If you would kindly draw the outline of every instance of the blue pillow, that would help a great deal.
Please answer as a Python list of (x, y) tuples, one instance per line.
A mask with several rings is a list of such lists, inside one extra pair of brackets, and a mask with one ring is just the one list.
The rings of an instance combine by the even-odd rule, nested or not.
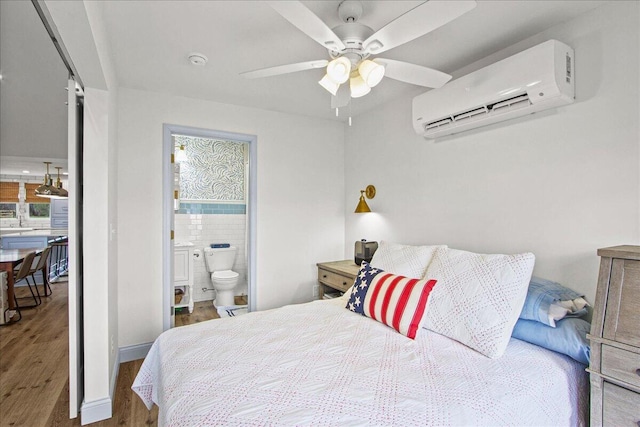
[(530, 281), (526, 298), (521, 312), (519, 318), (524, 319), (537, 321), (555, 328), (556, 321), (566, 317), (581, 317), (587, 314), (586, 302), (582, 295), (558, 283), (536, 277), (532, 277)]
[(585, 334), (590, 332), (590, 324), (582, 319), (574, 318), (565, 318), (557, 322), (555, 328), (546, 325), (532, 320), (518, 319), (512, 333), (512, 337), (564, 354), (583, 364), (588, 365), (590, 358), (590, 346)]

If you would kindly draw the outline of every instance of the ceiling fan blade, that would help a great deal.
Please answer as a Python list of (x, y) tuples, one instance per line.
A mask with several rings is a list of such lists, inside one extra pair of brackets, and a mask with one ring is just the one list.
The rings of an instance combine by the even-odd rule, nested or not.
[(343, 51), (346, 47), (337, 35), (316, 15), (299, 1), (286, 0), (288, 1), (267, 1), (268, 4), (282, 16), (300, 30), (324, 47), (336, 51)]
[(440, 88), (450, 80), (452, 76), (437, 70), (401, 61), (381, 58), (377, 58), (373, 61), (385, 66), (385, 76), (397, 80), (421, 86), (432, 88)]
[(301, 71), (326, 67), (329, 62), (326, 60), (318, 60), (314, 61), (309, 61), (272, 67), (261, 69), (241, 73), (239, 74), (246, 78), (260, 78), (284, 74)]
[(431, 0), (418, 6), (397, 18), (366, 39), (363, 43), (363, 48), (367, 53), (378, 54), (408, 42), (442, 26), (474, 8), (477, 3), (473, 0), (457, 1)]
[(350, 93), (349, 84), (344, 84), (340, 86), (336, 95), (331, 97), (331, 107), (332, 109), (344, 107), (348, 105), (351, 98)]

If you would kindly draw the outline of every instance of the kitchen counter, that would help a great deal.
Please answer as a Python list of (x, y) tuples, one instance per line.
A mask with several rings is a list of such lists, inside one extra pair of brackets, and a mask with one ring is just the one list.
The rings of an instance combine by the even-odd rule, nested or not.
[(5, 249), (44, 248), (60, 237), (67, 237), (68, 229), (48, 229), (43, 229), (24, 231), (18, 231), (13, 233), (3, 234), (0, 238), (0, 248)]

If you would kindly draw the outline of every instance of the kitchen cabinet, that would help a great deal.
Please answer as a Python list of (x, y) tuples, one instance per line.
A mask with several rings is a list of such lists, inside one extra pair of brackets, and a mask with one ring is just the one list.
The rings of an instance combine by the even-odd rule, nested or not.
[(51, 224), (51, 228), (58, 229), (62, 228), (64, 229), (68, 228), (68, 199), (51, 199), (50, 214)]

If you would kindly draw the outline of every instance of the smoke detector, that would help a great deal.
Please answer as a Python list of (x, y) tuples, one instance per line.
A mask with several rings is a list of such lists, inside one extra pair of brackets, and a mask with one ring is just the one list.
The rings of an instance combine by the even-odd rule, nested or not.
[(189, 53), (188, 58), (192, 65), (203, 66), (208, 62), (208, 58), (204, 55), (200, 53)]

